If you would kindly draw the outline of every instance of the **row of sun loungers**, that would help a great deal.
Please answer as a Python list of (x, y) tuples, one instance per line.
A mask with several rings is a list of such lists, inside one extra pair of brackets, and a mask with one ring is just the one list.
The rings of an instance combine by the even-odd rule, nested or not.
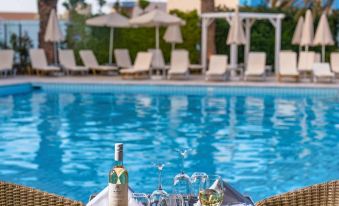
[[(59, 58), (60, 66), (54, 65), (48, 65), (45, 53), (42, 49), (31, 49), (29, 53), (31, 61), (32, 69), (39, 74), (46, 74), (59, 73), (63, 70), (67, 74), (88, 74), (91, 70), (93, 74), (100, 73), (119, 73), (125, 79), (149, 78), (153, 69), (162, 70), (163, 74), (167, 74), (168, 79), (188, 79), (190, 74), (189, 71), (190, 64), (188, 51), (184, 50), (175, 50), (172, 52), (170, 65), (166, 65), (161, 50), (150, 49), (148, 52), (139, 52), (133, 65), (128, 50), (124, 49), (116, 49), (114, 52), (116, 60), (116, 66), (108, 65), (99, 65), (95, 56), (91, 50), (83, 50), (79, 52), (82, 61), (85, 66), (80, 66), (76, 64), (75, 56), (73, 50), (59, 50)], [(301, 78), (309, 77), (312, 81), (333, 81), (339, 73), (339, 53), (332, 53), (330, 63), (320, 63), (317, 59), (317, 54), (313, 52), (301, 52), (298, 59), (297, 53), (292, 51), (282, 51), (279, 56), (280, 62), (277, 77), (279, 81), (289, 80), (292, 79), (297, 81)], [(266, 80), (266, 54), (263, 52), (250, 52), (247, 65), (245, 67), (244, 80)], [(230, 79), (232, 70), (228, 66), (228, 57), (225, 55), (211, 55), (208, 70), (205, 76), (206, 80), (226, 80)], [(15, 74), (15, 70), (12, 70), (14, 54), (13, 50), (0, 50), (0, 74), (3, 76), (11, 73)]]

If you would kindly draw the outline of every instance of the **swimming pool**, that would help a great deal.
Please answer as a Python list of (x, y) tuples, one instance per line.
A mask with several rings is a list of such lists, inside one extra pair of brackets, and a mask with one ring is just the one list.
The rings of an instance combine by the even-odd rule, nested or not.
[(43, 89), (35, 90), (29, 86), (23, 86), (22, 91), (12, 95), (4, 90), (14, 92), (19, 88), (7, 87), (0, 92), (0, 179), (30, 186), (86, 202), (90, 194), (99, 191), (106, 185), (108, 172), (113, 163), (114, 142), (125, 142), (125, 164), (130, 174), (130, 184), (137, 191), (151, 192), (156, 186), (156, 172), (151, 163), (158, 160), (169, 162), (164, 171), (166, 178), (177, 174), (180, 161), (174, 149), (182, 147), (189, 147), (193, 150), (184, 163), (188, 174), (197, 171), (219, 174), (234, 187), (258, 200), (271, 195), (312, 184), (339, 178), (339, 100), (338, 91), (331, 89), (324, 89), (213, 87), (148, 86), (136, 85), (127, 87), (123, 85), (112, 86), (96, 85), (68, 85), (38, 84)]

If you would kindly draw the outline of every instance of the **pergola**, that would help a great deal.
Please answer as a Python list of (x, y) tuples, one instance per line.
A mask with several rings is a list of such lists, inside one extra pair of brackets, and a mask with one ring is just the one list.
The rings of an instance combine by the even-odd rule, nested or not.
[[(244, 53), (245, 53), (245, 63), (246, 63), (248, 55), (250, 51), (250, 40), (251, 28), (256, 20), (269, 20), (275, 29), (275, 61), (274, 63), (275, 71), (279, 71), (279, 53), (281, 49), (281, 24), (282, 20), (286, 15), (279, 13), (258, 13), (244, 12), (240, 12), (239, 16), (242, 20), (245, 33), (246, 41)], [(225, 19), (230, 25), (234, 12), (216, 12), (214, 13), (204, 13), (201, 15), (202, 21), (202, 34), (201, 61), (204, 73), (206, 72), (207, 64), (207, 44), (208, 26), (216, 19)], [(231, 63), (237, 62), (237, 45), (231, 45)]]

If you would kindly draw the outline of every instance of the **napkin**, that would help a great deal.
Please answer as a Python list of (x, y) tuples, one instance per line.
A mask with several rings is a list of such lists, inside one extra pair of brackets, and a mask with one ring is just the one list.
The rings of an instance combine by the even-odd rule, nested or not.
[[(88, 203), (87, 204), (86, 206), (108, 206), (108, 186), (102, 190), (99, 194)], [(131, 206), (140, 206), (140, 204), (136, 202), (133, 198), (128, 198), (128, 205)], [(130, 197), (132, 196), (132, 192), (129, 188), (128, 193), (128, 197)]]

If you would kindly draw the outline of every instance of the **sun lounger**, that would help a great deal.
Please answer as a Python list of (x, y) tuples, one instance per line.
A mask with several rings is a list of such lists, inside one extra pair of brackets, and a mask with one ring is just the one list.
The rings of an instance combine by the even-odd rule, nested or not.
[(312, 76), (313, 68), (313, 64), (314, 64), (316, 59), (315, 54), (314, 52), (300, 52), (299, 57), (298, 65), (298, 69), (299, 73), (303, 75), (304, 76)]
[(227, 63), (228, 59), (227, 55), (212, 55), (210, 58), (209, 65), (209, 69), (206, 73), (206, 80), (225, 80), (230, 77), (230, 73), (227, 69)]
[(126, 49), (115, 49), (114, 52), (114, 54), (117, 66), (120, 69), (124, 69), (131, 68), (132, 66), (131, 57), (130, 59), (129, 51)]
[(339, 76), (339, 52), (333, 52), (332, 54), (331, 52), (330, 61), (331, 67), (333, 72), (334, 72), (336, 76)]
[(254, 79), (258, 79), (265, 80), (266, 78), (265, 65), (266, 67), (266, 54), (263, 52), (250, 52), (248, 57), (248, 61), (246, 67), (245, 76), (245, 80)]
[(148, 51), (152, 53), (153, 54), (151, 67), (152, 69), (157, 71), (161, 70), (163, 74), (163, 76), (165, 76), (167, 72), (168, 71), (165, 71), (169, 69), (169, 65), (166, 65), (165, 62), (163, 54), (161, 50), (159, 49), (149, 49)]
[(189, 70), (188, 68), (190, 64), (189, 61), (189, 54), (187, 50), (173, 50), (171, 56), (171, 63), (170, 68), (168, 74), (168, 78), (171, 79), (188, 79), (189, 75)]
[(15, 71), (13, 68), (14, 51), (12, 50), (0, 50), (0, 75), (7, 76), (9, 74), (13, 74), (14, 76), (16, 72)]
[(48, 65), (46, 55), (44, 50), (42, 49), (30, 49), (29, 52), (29, 54), (31, 62), (32, 70), (35, 71), (36, 71), (37, 75), (42, 74), (48, 74), (55, 73), (60, 71), (60, 68), (61, 67)]
[(79, 53), (83, 63), (87, 67), (91, 70), (92, 70), (93, 74), (96, 74), (96, 72), (103, 72), (107, 73), (117, 71), (117, 67), (109, 65), (99, 65), (93, 51), (89, 50), (81, 50)]
[(74, 54), (73, 50), (59, 50), (59, 59), (60, 63), (65, 70), (67, 74), (75, 74), (73, 73), (87, 74), (89, 70), (89, 68), (85, 66), (77, 66), (76, 63)]
[(330, 64), (328, 63), (315, 63), (313, 66), (313, 74), (314, 82), (318, 82), (324, 80), (322, 81), (333, 82), (335, 78), (335, 76), (333, 72), (332, 72), (330, 68)]
[(315, 58), (314, 63), (318, 63), (322, 62), (321, 59), (321, 54), (319, 53), (315, 53)]
[(281, 81), (285, 78), (292, 78), (296, 80), (294, 81), (298, 81), (299, 79), (299, 73), (297, 69), (297, 55), (295, 52), (289, 51), (281, 51), (279, 55), (279, 65), (278, 80)]
[(131, 68), (119, 70), (123, 78), (127, 78), (131, 77), (134, 79), (138, 78), (142, 78), (149, 77), (151, 64), (152, 60), (152, 53), (148, 52), (139, 52), (137, 55), (134, 65)]

